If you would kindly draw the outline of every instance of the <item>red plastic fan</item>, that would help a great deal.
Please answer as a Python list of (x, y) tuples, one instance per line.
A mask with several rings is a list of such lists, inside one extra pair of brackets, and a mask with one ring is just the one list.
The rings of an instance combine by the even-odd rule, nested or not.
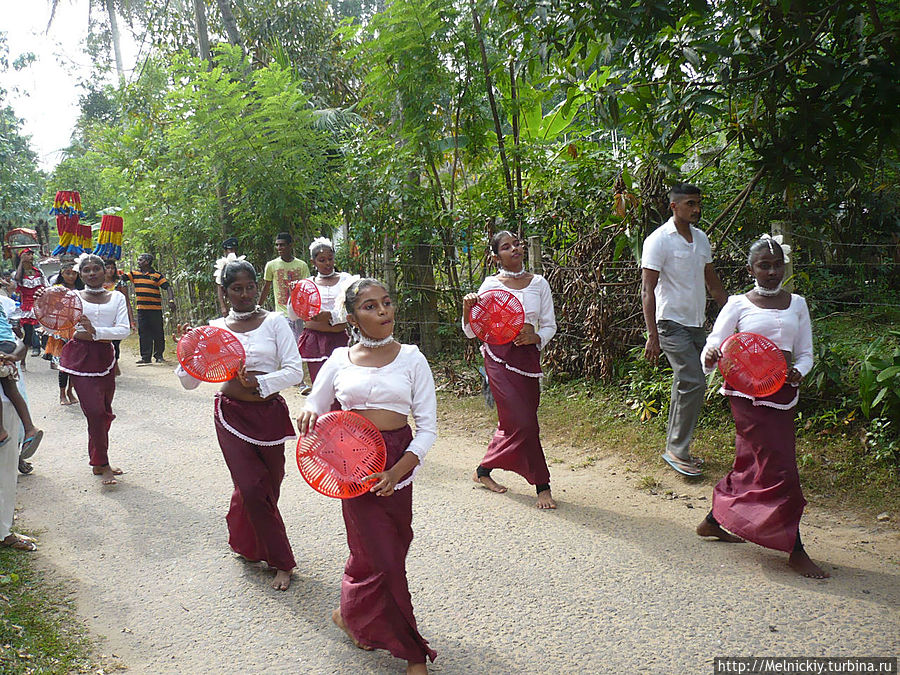
[(485, 343), (498, 345), (509, 343), (518, 335), (525, 321), (524, 311), (522, 305), (515, 295), (506, 290), (497, 289), (486, 291), (480, 294), (477, 302), (471, 309), (469, 315), (469, 324), (477, 337)]
[(313, 489), (329, 497), (345, 499), (360, 496), (370, 489), (372, 481), (362, 481), (365, 476), (384, 471), (386, 460), (386, 447), (381, 433), (373, 423), (359, 414), (348, 411), (334, 411), (319, 417), (314, 429), (299, 440), (297, 448), (297, 462), (301, 475)]
[(740, 332), (728, 337), (723, 343), (720, 349), (722, 355), (718, 363), (719, 369), (727, 383), (736, 390), (755, 397), (765, 397), (777, 392), (784, 384), (787, 374), (787, 365), (782, 351), (770, 339), (758, 334), (746, 332)]
[(293, 283), (291, 288), (290, 301), (292, 307), (297, 316), (303, 320), (309, 320), (321, 311), (321, 295), (315, 283), (308, 279), (303, 279)]
[(61, 286), (55, 286), (45, 290), (35, 301), (34, 306), (35, 316), (41, 325), (52, 331), (63, 331), (73, 328), (83, 315), (83, 307), (81, 298), (77, 292)]
[(208, 382), (225, 382), (234, 377), (245, 360), (245, 352), (239, 340), (230, 331), (212, 326), (202, 326), (193, 329), (184, 335), (177, 344), (177, 357), (184, 370), (197, 379)]

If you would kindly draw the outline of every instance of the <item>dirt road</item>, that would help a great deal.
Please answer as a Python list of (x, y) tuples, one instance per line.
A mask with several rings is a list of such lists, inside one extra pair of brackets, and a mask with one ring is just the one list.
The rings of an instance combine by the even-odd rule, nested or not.
[[(813, 509), (804, 517), (803, 537), (810, 554), (834, 575), (829, 581), (802, 580), (786, 567), (785, 556), (748, 544), (730, 545), (698, 540), (692, 529), (708, 510), (708, 490), (676, 484), (677, 500), (637, 490), (624, 465), (610, 460), (585, 469), (552, 466), (557, 512), (537, 512), (528, 486), (515, 475), (501, 475), (512, 490), (502, 497), (475, 487), (469, 478), (491, 431), (443, 421), (439, 440), (415, 484), (414, 540), (408, 562), (410, 585), (420, 629), (439, 654), (434, 673), (711, 673), (715, 655), (897, 655), (900, 651), (900, 535), (876, 522), (859, 523)], [(299, 566), (291, 589), (283, 594), (267, 587), (271, 572), (235, 559), (227, 548), (224, 517), (232, 488), (214, 436), (211, 385), (183, 392), (169, 366), (136, 367), (125, 357), (114, 405), (111, 458), (128, 472), (118, 486), (103, 488), (87, 466), (86, 427), (78, 406), (59, 407), (55, 373), (42, 361), (29, 358), (29, 393), (36, 419), (47, 432), (32, 475), (19, 479), (20, 525), (39, 534), (38, 564), (72, 585), (80, 614), (99, 637), (108, 666), (120, 665), (136, 673), (402, 673), (402, 664), (383, 652), (363, 653), (329, 622), (347, 552), (339, 504), (310, 490), (290, 457), (280, 506)], [(287, 396), (293, 412), (301, 408), (300, 396)]]

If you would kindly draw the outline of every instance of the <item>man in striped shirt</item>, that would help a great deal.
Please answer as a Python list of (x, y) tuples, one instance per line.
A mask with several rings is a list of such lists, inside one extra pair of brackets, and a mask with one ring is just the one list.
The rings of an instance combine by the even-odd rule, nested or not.
[(134, 285), (141, 358), (137, 363), (141, 365), (150, 363), (153, 357), (157, 363), (164, 363), (163, 354), (165, 343), (165, 338), (161, 294), (161, 290), (167, 290), (169, 309), (174, 312), (175, 308), (174, 292), (164, 275), (152, 268), (153, 256), (147, 252), (138, 257), (138, 271), (133, 270), (124, 276), (125, 281), (129, 281)]

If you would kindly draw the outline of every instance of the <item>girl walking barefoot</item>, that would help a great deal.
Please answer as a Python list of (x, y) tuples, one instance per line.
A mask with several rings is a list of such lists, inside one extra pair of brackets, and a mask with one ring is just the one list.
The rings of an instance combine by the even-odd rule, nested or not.
[(85, 286), (79, 293), (83, 306), (83, 316), (76, 325), (74, 335), (62, 348), (59, 369), (69, 375), (88, 423), (88, 443), (89, 461), (94, 474), (101, 476), (103, 485), (115, 485), (122, 470), (111, 466), (108, 458), (109, 430), (115, 417), (111, 406), (115, 391), (115, 353), (111, 341), (124, 339), (131, 332), (124, 296), (104, 289), (105, 270), (103, 260), (94, 254), (83, 254), (76, 260), (76, 268)]
[[(557, 331), (551, 289), (543, 276), (527, 273), (524, 268), (524, 248), (518, 237), (507, 231), (500, 231), (492, 238), (491, 245), (494, 261), (500, 268), (498, 273), (485, 279), (477, 293), (498, 289), (508, 291), (518, 298), (525, 311), (525, 324), (512, 342), (504, 345), (483, 344), (481, 348), (490, 388), (497, 407), (498, 427), (472, 479), (491, 490), (502, 494), (508, 489), (491, 478), (491, 470), (498, 468), (518, 473), (536, 488), (537, 496), (536, 508), (555, 509), (557, 505), (552, 496), (549, 471), (539, 437), (538, 410), (540, 399), (540, 353)], [(476, 337), (468, 322), (469, 312), (478, 300), (478, 294), (472, 292), (463, 298), (463, 329), (467, 337)]]
[[(348, 319), (359, 344), (336, 349), (320, 371), (297, 424), (301, 435), (313, 429), (319, 416), (329, 411), (336, 398), (343, 410), (351, 410), (369, 419), (381, 432), (387, 448), (386, 470), (370, 477), (375, 481), (369, 492), (355, 498), (341, 500), (350, 553), (341, 585), (340, 608), (332, 612), (332, 619), (362, 650), (385, 649), (396, 657), (407, 661), (407, 674), (427, 674), (426, 659), (434, 660), (436, 653), (418, 632), (407, 581), (405, 561), (412, 539), (412, 482), (417, 470), (436, 438), (436, 397), (431, 369), (416, 345), (402, 345), (393, 339), (394, 306), (384, 284), (373, 279), (360, 279), (348, 287), (344, 299)], [(412, 414), (417, 430), (414, 437), (406, 419)]]
[(726, 383), (720, 391), (729, 398), (736, 429), (736, 454), (733, 468), (714, 488), (712, 510), (697, 527), (697, 535), (738, 543), (742, 538), (763, 546), (789, 553), (789, 565), (805, 577), (819, 578), (831, 576), (810, 559), (801, 542), (799, 524), (806, 501), (801, 490), (795, 450), (794, 410), (799, 397), (798, 384), (813, 366), (811, 322), (804, 298), (783, 290), (785, 252), (775, 239), (766, 237), (751, 245), (747, 267), (755, 282), (755, 288), (746, 294), (731, 296), (719, 315), (701, 355), (706, 373), (711, 372), (721, 355), (720, 348), (724, 340), (736, 331), (760, 334), (772, 340), (783, 352), (788, 366), (787, 380), (779, 391), (767, 397), (757, 398), (735, 390)]
[[(246, 356), (246, 362), (235, 378), (224, 383), (215, 399), (215, 428), (220, 447), (233, 481), (234, 490), (226, 519), (229, 533), (229, 544), (235, 553), (250, 561), (264, 561), (276, 571), (271, 587), (284, 592), (290, 586), (292, 572), (296, 565), (278, 505), (285, 464), (285, 442), (296, 437), (287, 405), (278, 392), (302, 382), (302, 365), (292, 330), (283, 314), (268, 312), (258, 305), (259, 291), (256, 271), (249, 262), (238, 260), (226, 264), (221, 275), (223, 290), (231, 309), (226, 317), (213, 320), (210, 325), (230, 331), (242, 343)], [(185, 388), (194, 390), (200, 383), (179, 365), (175, 371)], [(182, 326), (182, 334), (190, 330), (190, 326)]]

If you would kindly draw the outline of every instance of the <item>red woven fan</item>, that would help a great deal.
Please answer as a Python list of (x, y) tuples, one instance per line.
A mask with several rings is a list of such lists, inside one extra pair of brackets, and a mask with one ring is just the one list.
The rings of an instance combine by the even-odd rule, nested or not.
[(177, 344), (177, 357), (184, 370), (197, 379), (208, 382), (225, 382), (234, 377), (245, 360), (245, 352), (239, 340), (230, 331), (212, 326), (202, 326), (193, 329), (184, 335)]
[(373, 423), (359, 414), (348, 411), (335, 411), (319, 417), (314, 429), (299, 440), (297, 448), (297, 462), (301, 475), (313, 489), (329, 497), (345, 499), (360, 496), (370, 489), (372, 481), (362, 481), (366, 476), (384, 471), (386, 460), (386, 447), (382, 435)]
[(292, 284), (291, 289), (290, 302), (294, 311), (301, 320), (310, 320), (321, 311), (321, 295), (315, 283), (307, 279), (303, 279)]
[(740, 332), (728, 337), (723, 343), (720, 349), (722, 355), (718, 363), (719, 369), (727, 383), (736, 390), (755, 397), (765, 397), (777, 392), (784, 384), (787, 374), (787, 365), (783, 354), (776, 344), (764, 336), (747, 332)]
[(83, 315), (83, 306), (79, 294), (62, 286), (55, 286), (45, 290), (40, 297), (35, 300), (34, 309), (35, 316), (41, 325), (55, 332), (63, 331), (73, 328)]
[(469, 324), (477, 337), (485, 343), (498, 345), (509, 343), (518, 335), (525, 321), (524, 311), (521, 303), (511, 292), (500, 289), (486, 291), (480, 294), (477, 302), (471, 309), (469, 315)]

